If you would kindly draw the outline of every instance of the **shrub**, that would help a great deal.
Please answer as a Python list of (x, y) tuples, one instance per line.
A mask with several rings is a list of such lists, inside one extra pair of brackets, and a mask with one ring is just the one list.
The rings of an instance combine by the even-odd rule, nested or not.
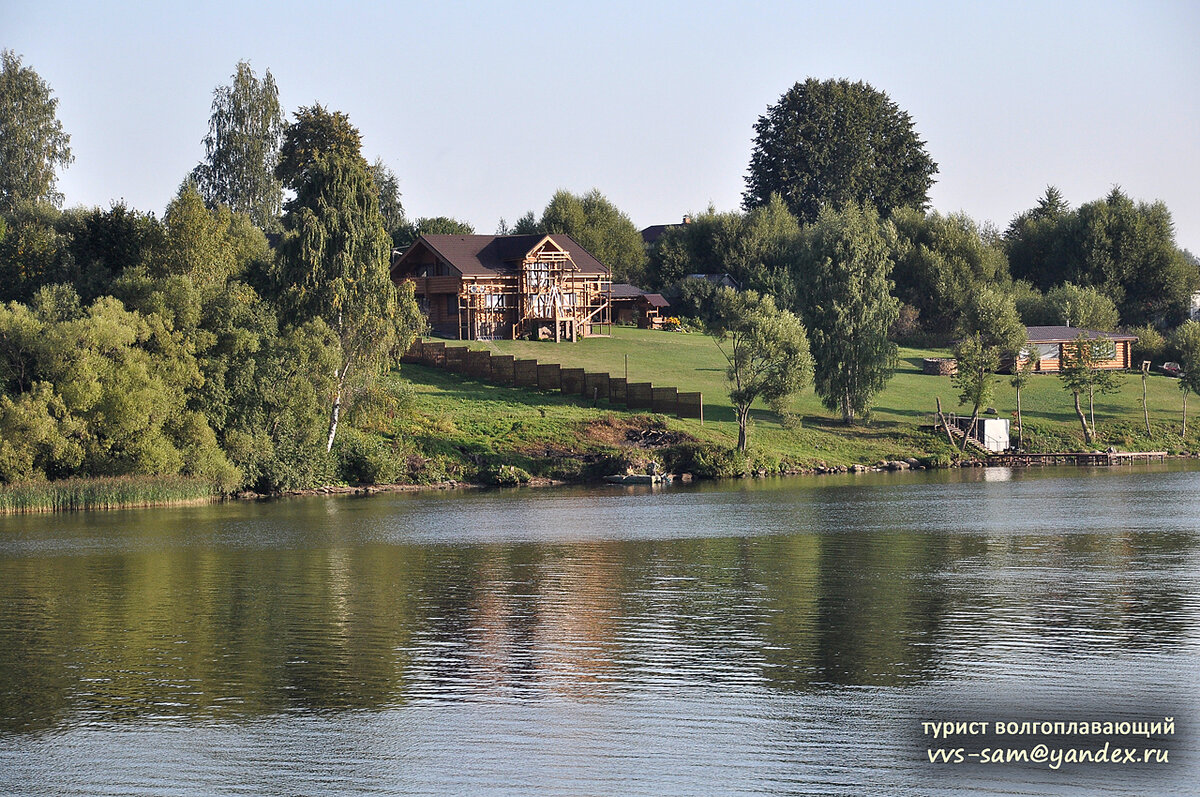
[(489, 466), (480, 472), (480, 479), (483, 483), (498, 486), (516, 486), (530, 482), (531, 475), (523, 469), (510, 464)]
[(364, 433), (351, 427), (344, 427), (340, 432), (334, 447), (334, 455), (339, 478), (350, 484), (377, 484), (394, 482), (397, 474), (396, 458), (390, 446), (380, 437)]
[(674, 472), (687, 472), (698, 478), (724, 478), (744, 475), (750, 468), (745, 456), (738, 453), (736, 449), (701, 443), (684, 443), (664, 448), (662, 454), (668, 470)]
[(1167, 340), (1156, 328), (1150, 325), (1145, 325), (1128, 330), (1129, 334), (1136, 335), (1138, 339), (1132, 346), (1131, 353), (1131, 363), (1134, 368), (1140, 368), (1142, 360), (1149, 360), (1153, 363), (1161, 363), (1166, 359), (1164, 355), (1167, 348)]

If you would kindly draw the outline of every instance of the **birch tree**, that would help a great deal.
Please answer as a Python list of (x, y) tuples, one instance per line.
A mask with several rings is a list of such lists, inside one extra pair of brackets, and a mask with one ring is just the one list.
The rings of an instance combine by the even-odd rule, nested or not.
[[(391, 241), (379, 210), (378, 190), (362, 155), (343, 147), (325, 148), (309, 148), (304, 156), (288, 162), (296, 196), (289, 203), (283, 220), (284, 234), (278, 249), (277, 267), (285, 304), (296, 322), (320, 317), (332, 330), (340, 345), (340, 357), (333, 379), (326, 450), (332, 450), (344, 404), (352, 397), (352, 388), (374, 378), (409, 346), (422, 321), (410, 288), (398, 292), (389, 275)], [(283, 151), (298, 152), (297, 143), (315, 140), (309, 125), (317, 125), (319, 130), (348, 128), (356, 145), (359, 136), (342, 113), (330, 113), (319, 106), (306, 110), (288, 131)]]

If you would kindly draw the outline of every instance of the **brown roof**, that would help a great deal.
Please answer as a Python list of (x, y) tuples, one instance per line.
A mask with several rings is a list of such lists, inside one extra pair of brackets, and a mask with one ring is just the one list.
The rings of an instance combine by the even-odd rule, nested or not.
[[(417, 247), (423, 244), (465, 276), (489, 276), (515, 273), (522, 259), (547, 236), (541, 234), (504, 236), (488, 235), (422, 235), (397, 262), (397, 267)], [(560, 247), (568, 252), (581, 274), (608, 274), (609, 270), (567, 234), (550, 234), (550, 238)]]
[(643, 290), (631, 284), (625, 283), (613, 283), (611, 286), (611, 295), (613, 299), (635, 299), (645, 294)]
[(1137, 336), (1119, 333), (1115, 333), (1064, 326), (1031, 326), (1026, 328), (1029, 343), (1063, 343), (1075, 341), (1081, 334), (1090, 339), (1106, 338), (1115, 341), (1137, 341)]
[(653, 293), (644, 294), (644, 297), (652, 307), (661, 308), (669, 307), (669, 304), (661, 294)]
[(643, 229), (641, 234), (644, 244), (648, 246), (654, 243), (670, 228), (679, 225), (667, 224), (653, 225)]

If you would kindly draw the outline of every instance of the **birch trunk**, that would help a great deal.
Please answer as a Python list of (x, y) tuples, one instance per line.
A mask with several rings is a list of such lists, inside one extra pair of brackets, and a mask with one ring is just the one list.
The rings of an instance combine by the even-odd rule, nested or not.
[(1079, 393), (1073, 393), (1075, 410), (1082, 426), (1086, 444), (1091, 446), (1093, 442), (1092, 430), (1088, 427), (1087, 418), (1081, 408)]

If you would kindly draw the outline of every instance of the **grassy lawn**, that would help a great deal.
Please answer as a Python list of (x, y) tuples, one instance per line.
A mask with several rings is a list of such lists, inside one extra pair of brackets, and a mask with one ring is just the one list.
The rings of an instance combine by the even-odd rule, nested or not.
[[(848, 428), (809, 390), (795, 401), (792, 411), (801, 421), (791, 425), (766, 408), (756, 408), (750, 442), (761, 462), (810, 465), (818, 461), (841, 464), (946, 453), (945, 439), (917, 428), (930, 422), (938, 396), (947, 411), (970, 411), (957, 405), (957, 393), (948, 376), (928, 376), (921, 372), (922, 357), (948, 355), (946, 350), (901, 348), (895, 374), (876, 400), (868, 422)], [(601, 451), (605, 447), (578, 430), (611, 415), (604, 401), (595, 409), (580, 401), (535, 391), (499, 387), (416, 366), (404, 366), (404, 375), (417, 386), (422, 422), (430, 431), (430, 444), (450, 427), (457, 447), (482, 446), (498, 454), (541, 447)], [(697, 333), (665, 332), (618, 327), (611, 338), (587, 338), (574, 343), (516, 341), (468, 342), (471, 347), (622, 376), (635, 380), (704, 393), (705, 423), (669, 418), (668, 427), (717, 446), (731, 447), (736, 439), (736, 423), (726, 394), (725, 361), (712, 339)], [(1193, 433), (1186, 442), (1179, 436), (1181, 397), (1177, 380), (1156, 374), (1148, 379), (1148, 397), (1153, 433), (1147, 438), (1142, 417), (1140, 376), (1128, 374), (1118, 395), (1097, 396), (1095, 410), (1100, 445), (1115, 445), (1127, 450), (1194, 450), (1200, 447)], [(1021, 396), (1026, 423), (1039, 450), (1083, 449), (1083, 439), (1071, 398), (1054, 375), (1036, 375)], [(1003, 376), (992, 404), (1001, 417), (1015, 417), (1015, 391)], [(615, 407), (616, 417), (628, 414)]]

